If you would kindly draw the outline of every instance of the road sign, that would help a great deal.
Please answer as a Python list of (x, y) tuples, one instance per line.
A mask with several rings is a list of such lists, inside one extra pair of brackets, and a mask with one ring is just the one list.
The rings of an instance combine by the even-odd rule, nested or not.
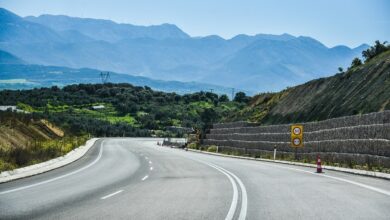
[(303, 147), (303, 125), (291, 125), (291, 146), (294, 147)]

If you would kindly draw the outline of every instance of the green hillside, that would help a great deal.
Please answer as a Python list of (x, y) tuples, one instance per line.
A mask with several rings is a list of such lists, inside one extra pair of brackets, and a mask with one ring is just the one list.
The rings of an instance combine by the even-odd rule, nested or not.
[[(123, 83), (118, 84), (108, 83), (106, 84), (87, 84), (71, 85), (60, 88), (56, 87), (27, 90), (6, 90), (0, 91), (0, 105), (16, 105), (22, 110), (29, 112), (54, 123), (66, 130), (76, 135), (90, 134), (96, 136), (181, 136), (183, 133), (171, 128), (175, 127), (196, 128), (201, 129), (214, 122), (218, 122), (228, 115), (246, 106), (243, 101), (230, 101), (226, 95), (219, 95), (209, 92), (201, 92), (183, 95), (155, 91), (148, 87), (141, 87)], [(94, 106), (102, 106), (98, 109), (94, 109)]]
[(367, 61), (363, 64), (354, 66), (345, 71), (330, 77), (313, 80), (301, 85), (286, 89), (280, 92), (260, 94), (254, 97), (247, 107), (230, 117), (228, 121), (245, 120), (267, 124), (274, 124), (323, 120), (336, 117), (382, 111), (390, 109), (390, 50), (375, 56), (366, 53)]
[(85, 143), (87, 136), (73, 136), (44, 119), (40, 119), (32, 114), (25, 114), (8, 111), (0, 111), (0, 172), (37, 163), (51, 159), (65, 154), (77, 147)]

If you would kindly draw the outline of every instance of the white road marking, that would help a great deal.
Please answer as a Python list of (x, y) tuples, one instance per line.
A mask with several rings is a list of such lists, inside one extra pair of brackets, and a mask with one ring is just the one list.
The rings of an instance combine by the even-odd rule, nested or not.
[[(233, 189), (233, 196), (230, 208), (229, 209), (227, 216), (226, 215), (225, 220), (232, 220), (237, 207), (238, 199), (238, 190), (237, 185), (233, 178), (226, 172), (219, 167), (213, 164), (207, 163), (202, 161), (198, 161), (209, 166), (219, 171), (225, 175), (226, 176), (227, 176), (232, 185)], [(240, 215), (241, 217), (241, 214)]]
[(145, 156), (145, 159), (148, 160), (148, 157)]
[(147, 175), (143, 177), (142, 180), (142, 181), (146, 180), (149, 176)]
[(102, 141), (98, 157), (91, 163), (86, 166), (79, 169), (63, 175), (50, 179), (44, 181), (29, 185), (13, 189), (1, 192), (0, 191), (0, 195), (18, 191), (30, 188), (37, 186), (55, 181), (72, 175), (80, 172), (92, 166), (98, 162), (101, 158), (102, 157), (103, 147), (104, 141)]
[(298, 169), (296, 168), (287, 167), (275, 165), (267, 164), (264, 163), (264, 165), (276, 167), (302, 172), (308, 173), (314, 175), (320, 176), (333, 179), (344, 182), (352, 184), (358, 186), (374, 191), (385, 195), (390, 196), (390, 192), (379, 188), (368, 185), (350, 180), (338, 177), (336, 177), (324, 174), (315, 173), (310, 171)]
[(151, 172), (153, 169), (153, 167), (150, 167)]
[(149, 164), (152, 164), (152, 161), (149, 161)]
[(271, 164), (267, 164), (267, 162), (263, 162), (262, 164), (268, 166), (274, 167), (278, 167), (284, 169), (294, 170), (300, 172), (308, 173), (308, 174), (320, 176), (336, 180), (343, 182), (349, 183), (354, 185), (359, 186), (363, 188), (377, 192), (387, 196), (390, 196), (390, 191), (389, 191), (379, 188), (365, 184), (350, 180), (338, 177), (328, 175), (324, 174), (321, 174), (305, 170), (294, 168), (276, 165)]
[(242, 194), (242, 198), (240, 214), (238, 219), (240, 220), (244, 220), (246, 219), (247, 209), (247, 192), (245, 187), (241, 180), (234, 174), (227, 170), (221, 167), (219, 168), (221, 169), (230, 174), (230, 175), (234, 177), (234, 178), (238, 183), (241, 189)]
[(229, 171), (225, 169), (214, 164), (210, 163), (200, 160), (192, 158), (188, 156), (183, 156), (185, 157), (192, 160), (202, 163), (211, 167), (219, 171), (226, 176), (227, 176), (232, 185), (233, 189), (233, 196), (230, 208), (229, 209), (228, 213), (225, 218), (225, 220), (232, 220), (236, 211), (238, 202), (238, 188), (236, 182), (237, 181), (241, 189), (242, 195), (241, 210), (240, 208), (239, 220), (245, 220), (247, 212), (247, 194), (246, 189), (244, 185), (240, 179), (235, 175)]
[(103, 200), (113, 196), (122, 192), (124, 190), (120, 190), (118, 191), (113, 193), (105, 196), (100, 198)]

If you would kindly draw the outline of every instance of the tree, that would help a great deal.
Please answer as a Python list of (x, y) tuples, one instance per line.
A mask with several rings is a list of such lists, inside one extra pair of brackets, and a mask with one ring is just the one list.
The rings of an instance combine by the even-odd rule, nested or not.
[(250, 98), (251, 97), (245, 96), (247, 95), (243, 92), (237, 92), (234, 98), (235, 103), (236, 102), (241, 102), (245, 103), (249, 102)]
[(226, 94), (222, 94), (224, 95), (219, 96), (219, 102), (228, 102), (229, 100), (228, 96)]
[(359, 66), (362, 65), (362, 61), (358, 58), (356, 58), (358, 57), (354, 58), (351, 64), (351, 67), (349, 68), (354, 68)]
[(204, 128), (209, 128), (213, 125), (212, 124), (218, 121), (218, 115), (216, 111), (211, 108), (207, 108), (200, 114), (201, 119), (205, 126)]
[(338, 71), (341, 73), (345, 72), (344, 71), (342, 67), (338, 67)]
[(362, 52), (362, 56), (365, 58), (365, 62), (369, 61), (370, 60), (376, 56), (386, 51), (390, 50), (390, 46), (386, 46), (387, 42), (388, 41), (384, 41), (382, 44), (378, 39), (376, 42), (375, 40), (375, 45)]
[(213, 102), (216, 100), (218, 100), (218, 95), (214, 93), (208, 92), (207, 91), (205, 95), (206, 97), (206, 98)]

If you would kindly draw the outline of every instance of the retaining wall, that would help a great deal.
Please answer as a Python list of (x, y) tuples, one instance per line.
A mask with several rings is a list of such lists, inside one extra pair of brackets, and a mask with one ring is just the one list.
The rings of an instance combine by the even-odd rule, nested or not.
[[(337, 118), (317, 122), (303, 123), (304, 129), (304, 147), (297, 150), (299, 155), (309, 160), (315, 159), (315, 156), (319, 153), (331, 162), (365, 164), (390, 168), (390, 110), (378, 113), (373, 113), (362, 115)], [(216, 124), (203, 141), (205, 145), (215, 145), (220, 146), (220, 149), (234, 150), (247, 154), (260, 154), (270, 152), (276, 147), (279, 154), (291, 155), (296, 150), (290, 146), (290, 128), (291, 124), (265, 126), (256, 126), (255, 124), (243, 122), (237, 122), (233, 123)]]

